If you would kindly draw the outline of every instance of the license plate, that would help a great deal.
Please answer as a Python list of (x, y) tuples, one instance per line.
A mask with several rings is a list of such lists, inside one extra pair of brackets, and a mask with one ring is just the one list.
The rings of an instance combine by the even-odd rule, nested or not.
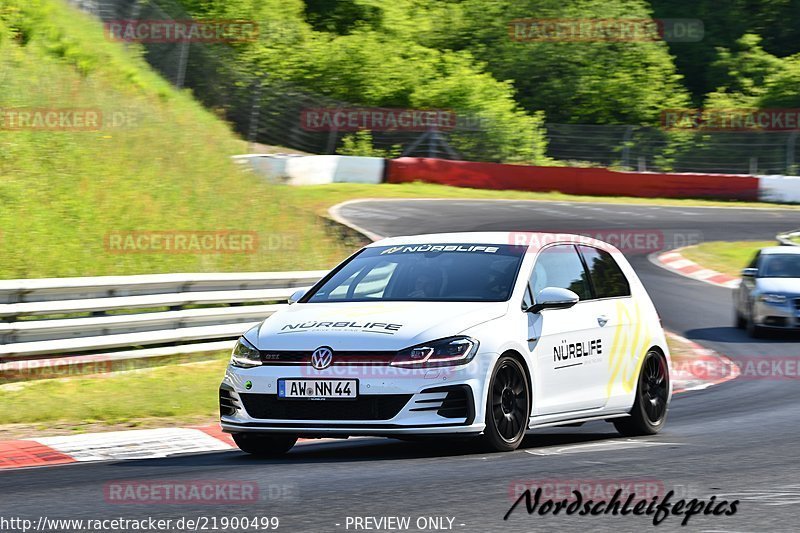
[(357, 397), (358, 389), (357, 380), (352, 379), (348, 380), (324, 379), (280, 379), (278, 382), (278, 397), (290, 399), (325, 399), (329, 398), (346, 399), (353, 399)]

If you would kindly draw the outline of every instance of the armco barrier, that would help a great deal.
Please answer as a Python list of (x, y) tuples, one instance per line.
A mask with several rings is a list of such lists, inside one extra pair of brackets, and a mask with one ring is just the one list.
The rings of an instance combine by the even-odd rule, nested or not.
[(683, 174), (619, 172), (601, 168), (547, 167), (457, 161), (423, 158), (401, 158), (388, 161), (387, 183), (400, 183), (418, 181), (470, 188), (535, 191), (542, 192), (556, 191), (568, 194), (585, 195), (691, 198), (717, 198), (747, 200), (759, 200), (759, 179), (753, 176), (709, 174)]
[[(287, 298), (296, 290), (310, 286), (324, 275), (325, 271), (267, 272), (168, 274), (74, 278), (0, 280), (0, 382), (9, 363), (39, 358), (69, 358), (81, 354), (143, 346), (184, 345), (188, 351), (195, 351), (195, 343), (216, 343), (232, 339), (286, 305)], [(170, 349), (173, 354), (183, 352), (178, 347)], [(113, 360), (117, 354), (109, 354), (106, 359)]]
[[(217, 349), (218, 343), (235, 339), (245, 331), (284, 307), (291, 294), (300, 289), (306, 289), (325, 275), (327, 271), (304, 271), (300, 272), (266, 272), (167, 274), (70, 278), (0, 280), (0, 383), (5, 377), (4, 372), (14, 372), (12, 363), (37, 359), (56, 360), (106, 352), (103, 361), (135, 358), (134, 352), (114, 353), (109, 351), (137, 347), (169, 346), (152, 353), (144, 353), (142, 357), (162, 356), (165, 349), (171, 354), (199, 351), (196, 342)], [(363, 280), (371, 282), (372, 273)]]

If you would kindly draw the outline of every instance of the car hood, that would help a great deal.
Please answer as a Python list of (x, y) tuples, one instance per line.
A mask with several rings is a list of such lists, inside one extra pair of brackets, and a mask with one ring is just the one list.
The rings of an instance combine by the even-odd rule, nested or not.
[(760, 292), (765, 293), (773, 293), (791, 295), (800, 295), (800, 278), (757, 278), (757, 287)]
[(398, 350), (421, 343), (458, 334), (481, 323), (501, 317), (507, 312), (509, 302), (489, 303), (459, 302), (353, 302), (349, 303), (311, 303), (293, 304), (274, 314), (257, 327), (246, 334), (247, 339), (262, 350), (313, 350), (320, 346), (328, 346), (335, 350)]

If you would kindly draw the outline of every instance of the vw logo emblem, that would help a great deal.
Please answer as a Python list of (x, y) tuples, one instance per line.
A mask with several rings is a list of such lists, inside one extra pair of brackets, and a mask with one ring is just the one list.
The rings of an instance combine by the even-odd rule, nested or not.
[(331, 348), (325, 347), (319, 347), (312, 353), (311, 358), (311, 364), (314, 369), (318, 370), (322, 370), (326, 368), (331, 365), (332, 361), (333, 353)]

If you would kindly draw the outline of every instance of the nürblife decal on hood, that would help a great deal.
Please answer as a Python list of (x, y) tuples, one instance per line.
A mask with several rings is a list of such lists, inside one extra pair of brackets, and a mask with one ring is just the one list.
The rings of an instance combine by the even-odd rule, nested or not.
[(403, 324), (350, 320), (349, 320), (343, 321), (309, 321), (300, 323), (284, 324), (278, 334), (287, 333), (313, 331), (329, 331), (333, 330), (342, 331), (365, 332), (388, 334), (391, 335), (400, 330)]

